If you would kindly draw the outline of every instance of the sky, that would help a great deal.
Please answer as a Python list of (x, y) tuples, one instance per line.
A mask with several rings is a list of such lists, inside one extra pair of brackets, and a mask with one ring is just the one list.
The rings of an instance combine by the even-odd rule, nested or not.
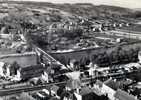
[[(131, 8), (141, 8), (141, 0), (25, 0), (26, 1), (36, 1), (40, 2), (41, 1), (45, 2), (60, 3), (92, 3), (96, 5), (104, 4), (105, 5), (111, 5), (124, 7)], [(24, 1), (24, 0), (20, 0), (23, 1)]]

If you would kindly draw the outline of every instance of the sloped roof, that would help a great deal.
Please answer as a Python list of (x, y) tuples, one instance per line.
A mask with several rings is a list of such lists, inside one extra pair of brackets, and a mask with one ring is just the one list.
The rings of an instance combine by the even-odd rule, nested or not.
[(115, 90), (119, 88), (119, 84), (115, 81), (111, 79), (108, 80), (104, 82), (104, 83), (111, 88)]
[(41, 69), (46, 69), (42, 66), (44, 65), (38, 64), (36, 65), (34, 65), (26, 66), (22, 68), (21, 67), (21, 72), (29, 71), (33, 71)]
[(131, 95), (130, 95), (126, 92), (119, 89), (118, 89), (114, 96), (120, 100), (138, 100), (136, 99), (135, 98), (135, 97)]
[(81, 85), (81, 84), (80, 80), (70, 80), (68, 81), (66, 86), (70, 88), (71, 89), (76, 89), (80, 87)]
[(85, 95), (93, 92), (92, 91), (89, 87), (83, 87), (80, 92), (81, 95)]
[(65, 75), (71, 79), (72, 80), (79, 80), (80, 76), (80, 72), (78, 71), (73, 71), (75, 72), (66, 73)]
[(97, 80), (96, 83), (97, 86), (98, 84), (100, 88), (101, 87), (103, 86), (103, 83), (99, 80)]
[(36, 100), (34, 98), (27, 93), (22, 93), (19, 98), (19, 100)]
[(59, 88), (58, 86), (54, 85), (51, 87), (51, 91), (52, 89), (56, 94)]

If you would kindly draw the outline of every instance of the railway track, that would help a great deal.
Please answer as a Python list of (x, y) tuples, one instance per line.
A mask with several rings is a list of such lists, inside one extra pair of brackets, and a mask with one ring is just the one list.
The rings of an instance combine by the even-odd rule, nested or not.
[(68, 82), (65, 81), (63, 82), (53, 83), (43, 84), (45, 85), (31, 86), (26, 86), (22, 87), (12, 88), (1, 89), (0, 92), (0, 96), (5, 96), (9, 95), (16, 94), (24, 92), (27, 92), (39, 90), (49, 87), (53, 85), (64, 85)]
[[(16, 94), (24, 92), (28, 92), (32, 91), (41, 90), (45, 88), (49, 87), (53, 85), (58, 85), (59, 86), (60, 85), (61, 86), (66, 84), (68, 82), (66, 81), (62, 81), (64, 82), (51, 83), (47, 83), (43, 85), (33, 86), (30, 85), (21, 87), (10, 88), (0, 89), (0, 96), (5, 96), (9, 95)], [(119, 76), (117, 77), (123, 76), (124, 78), (124, 74), (123, 74), (117, 73), (119, 74), (113, 74), (115, 75), (111, 74), (104, 76), (92, 77), (86, 78), (82, 78), (81, 81), (82, 83), (86, 84), (96, 80), (97, 79), (108, 78), (114, 76), (112, 77), (116, 77)]]
[[(56, 82), (52, 83), (48, 83), (41, 85), (34, 86), (30, 85), (15, 87), (6, 88), (0, 89), (0, 96), (5, 96), (15, 94), (24, 92), (28, 92), (32, 91), (41, 90), (45, 88), (49, 87), (53, 85), (56, 85), (61, 86), (66, 84), (68, 82), (66, 81), (62, 81), (64, 82), (60, 82), (54, 83)], [(81, 82), (85, 84), (92, 82), (93, 82), (98, 79), (98, 80), (102, 80), (107, 79), (111, 77), (119, 79), (117, 78), (124, 78), (129, 76), (132, 75), (139, 73), (138, 70), (135, 70), (135, 71), (123, 73), (111, 73), (106, 75), (102, 75), (93, 77), (92, 75), (92, 77), (84, 78), (81, 79)]]
[[(68, 81), (64, 81), (62, 82), (52, 83), (48, 83), (43, 85), (33, 86), (26, 86), (22, 87), (10, 88), (0, 89), (0, 96), (6, 96), (20, 93), (24, 92), (28, 92), (32, 91), (41, 90), (45, 88), (49, 87), (53, 85), (58, 85), (62, 86), (66, 84), (67, 82)], [(95, 78), (84, 78), (86, 79), (82, 79), (82, 83), (88, 83), (93, 80), (95, 80)]]

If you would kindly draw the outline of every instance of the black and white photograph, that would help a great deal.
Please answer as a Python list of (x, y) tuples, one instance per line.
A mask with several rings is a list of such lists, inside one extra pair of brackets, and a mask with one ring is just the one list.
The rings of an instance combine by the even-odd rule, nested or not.
[(0, 100), (141, 100), (141, 0), (0, 0)]

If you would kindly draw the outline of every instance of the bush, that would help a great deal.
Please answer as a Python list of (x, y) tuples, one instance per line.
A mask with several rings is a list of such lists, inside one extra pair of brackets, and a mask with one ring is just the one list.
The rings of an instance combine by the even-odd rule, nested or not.
[(77, 37), (81, 37), (83, 33), (83, 30), (79, 28), (70, 30), (64, 29), (62, 29), (57, 32), (58, 33), (60, 37), (65, 37), (69, 39), (73, 39)]

